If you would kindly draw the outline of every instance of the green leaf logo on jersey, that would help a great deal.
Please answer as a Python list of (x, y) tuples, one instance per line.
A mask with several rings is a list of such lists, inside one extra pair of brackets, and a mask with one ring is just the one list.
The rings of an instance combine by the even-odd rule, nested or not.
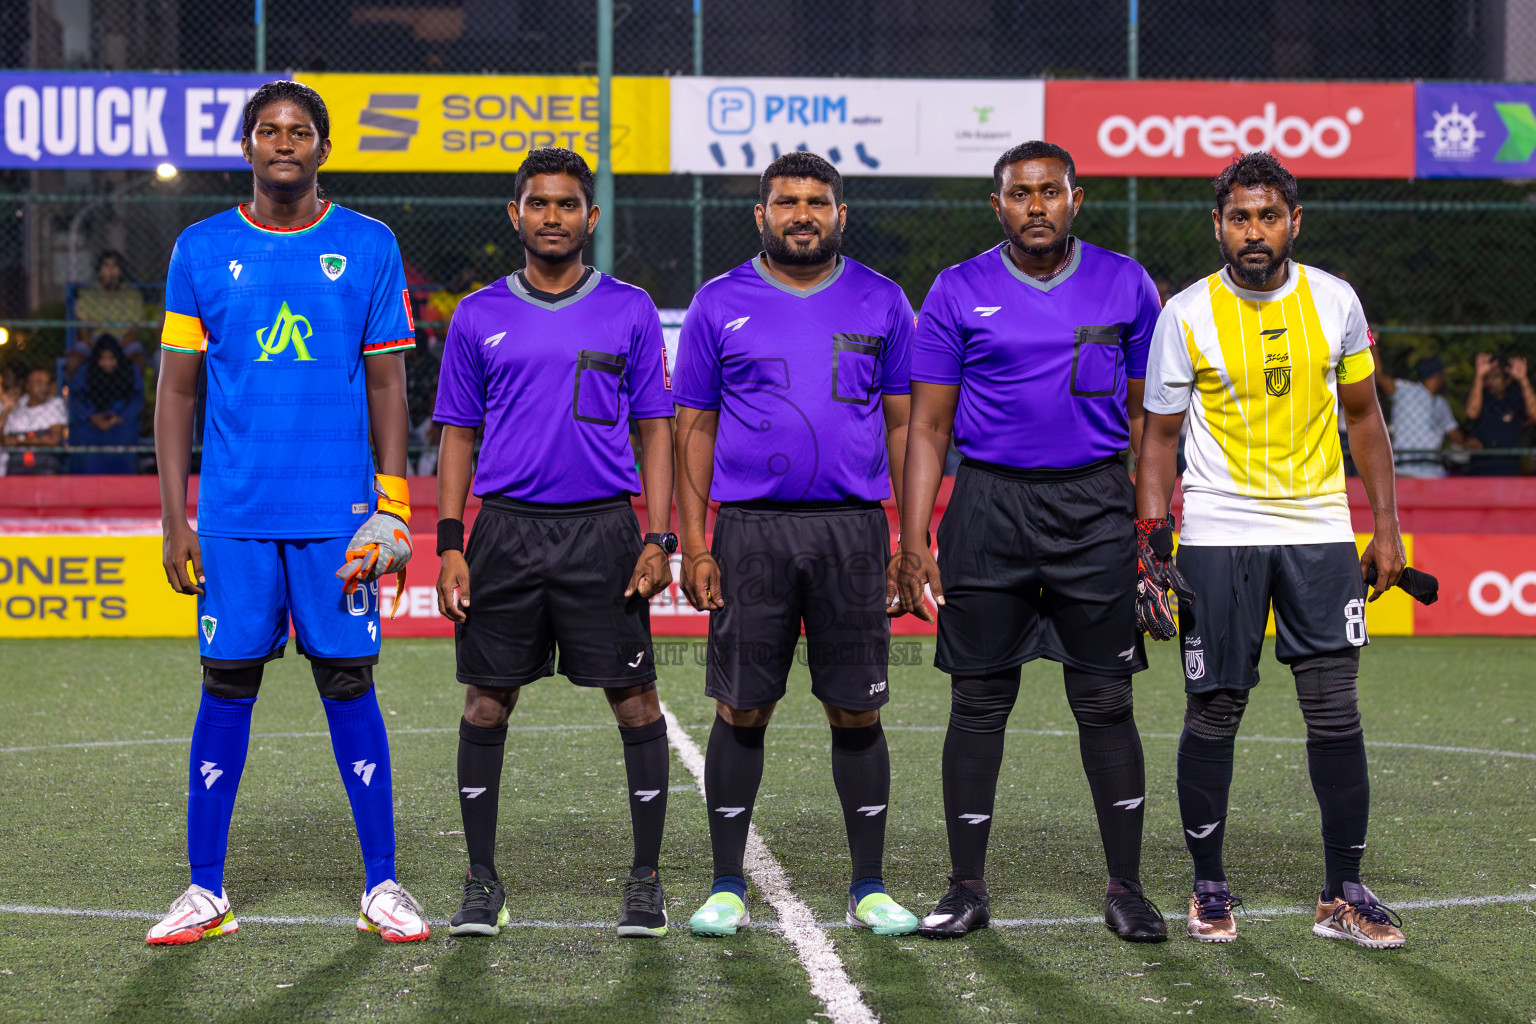
[(313, 357), (308, 353), (305, 342), (312, 337), (313, 329), (307, 319), (292, 312), (284, 301), (271, 327), (257, 330), (258, 343), (263, 353), (256, 361), (270, 361), (270, 357), (281, 353), (292, 346), (296, 354), (296, 361), (313, 361)]
[(347, 263), (347, 259), (344, 255), (336, 254), (321, 254), (319, 258), (320, 266), (324, 274), (332, 281), (336, 280), (344, 273)]
[(217, 618), (205, 615), (201, 617), (200, 625), (207, 642), (211, 643), (213, 639), (217, 624)]

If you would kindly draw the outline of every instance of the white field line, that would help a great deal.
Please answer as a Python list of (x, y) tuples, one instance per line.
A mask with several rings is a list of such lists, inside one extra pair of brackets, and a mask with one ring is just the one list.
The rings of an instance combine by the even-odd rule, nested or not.
[[(146, 911), (0, 904), (0, 914), (31, 916), (56, 916), (80, 918), (155, 921), (163, 916), (162, 912)], [(1399, 911), (1536, 903), (1536, 892), (1392, 902), (1391, 907)], [(356, 916), (281, 916), (236, 914), (239, 923), (278, 926), (328, 926), (343, 927), (355, 925)], [(1013, 930), (1045, 929), (1102, 924), (1102, 916), (994, 919), (991, 927)], [(514, 929), (610, 929), (616, 926), (613, 921), (561, 921), (533, 919), (511, 921), (507, 927)], [(1314, 914), (1313, 907), (1290, 906), (1275, 908), (1246, 908), (1240, 913), (1253, 918)], [(756, 921), (753, 926), (776, 932), (784, 930), (777, 921)], [(820, 929), (848, 928), (844, 921), (817, 923)], [(432, 927), (447, 927), (447, 919), (427, 918)], [(1185, 921), (1185, 915), (1167, 915), (1171, 921)]]
[[(794, 894), (782, 867), (763, 841), (754, 825), (749, 825), (744, 867), (777, 914), (779, 930), (792, 947), (809, 977), (812, 993), (823, 1003), (832, 1024), (878, 1024), (878, 1019), (865, 1003), (824, 931), (819, 927), (810, 908)], [(700, 795), (704, 796), (704, 754), (663, 702), (661, 709), (667, 723), (669, 742), (696, 782)]]
[[(0, 753), (16, 753), (55, 750), (148, 745), (190, 744), (190, 737), (126, 740), (93, 741), (46, 745), (6, 747), (0, 749)], [(555, 732), (614, 728), (610, 725), (576, 724), (559, 725), (508, 726), (509, 732)], [(319, 731), (315, 732), (294, 732), (252, 733), (252, 739), (329, 738), (329, 732)], [(433, 734), (456, 734), (460, 731), (456, 727), (433, 727), (429, 728), (391, 728), (387, 731), (392, 735)]]

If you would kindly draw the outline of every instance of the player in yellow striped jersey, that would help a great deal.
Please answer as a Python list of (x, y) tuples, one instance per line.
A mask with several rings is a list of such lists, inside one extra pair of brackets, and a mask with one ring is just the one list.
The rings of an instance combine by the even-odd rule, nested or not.
[[(1292, 670), (1306, 727), (1309, 772), (1321, 812), (1326, 879), (1317, 905), (1314, 933), (1374, 948), (1402, 946), (1401, 922), (1360, 881), (1369, 810), (1369, 782), (1356, 691), (1359, 651), (1366, 644), (1364, 572), (1378, 570), (1372, 601), (1396, 581), (1406, 561), (1396, 513), (1391, 448), (1373, 383), (1372, 342), (1358, 297), (1344, 280), (1288, 258), (1303, 219), (1295, 179), (1271, 154), (1251, 153), (1237, 160), (1215, 179), (1215, 232), (1226, 266), (1168, 301), (1151, 342), (1144, 401), (1147, 414), (1138, 469), (1139, 620), (1154, 637), (1167, 640), (1175, 634), (1165, 591), (1181, 591), (1177, 631), (1183, 645), (1187, 706), (1178, 759), (1179, 810), (1195, 869), (1187, 932), (1199, 942), (1235, 940), (1234, 897), (1224, 872), (1222, 853), (1235, 738), (1257, 671), (1270, 605), (1277, 624), (1276, 657)], [(1335, 411), (1339, 405), (1376, 518), (1373, 540), (1356, 558)], [(1183, 528), (1175, 563), (1168, 517), (1180, 431), (1187, 422)]]

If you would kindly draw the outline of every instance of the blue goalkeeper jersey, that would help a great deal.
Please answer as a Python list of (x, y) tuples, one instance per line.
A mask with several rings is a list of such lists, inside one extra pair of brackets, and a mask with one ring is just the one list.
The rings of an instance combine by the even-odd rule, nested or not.
[(378, 221), (328, 202), (314, 222), (288, 230), (259, 225), (244, 205), (195, 224), (181, 233), (171, 258), (166, 288), (163, 349), (206, 354), (206, 409), (198, 503), (198, 533), (214, 537), (296, 539), (350, 536), (373, 510), (372, 465), (364, 358), (413, 347), (414, 331), (399, 248), (391, 231)]

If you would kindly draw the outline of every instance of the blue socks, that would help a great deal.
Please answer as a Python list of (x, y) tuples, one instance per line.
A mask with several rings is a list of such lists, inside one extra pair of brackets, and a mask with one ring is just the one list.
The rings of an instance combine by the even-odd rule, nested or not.
[(395, 878), (395, 841), (389, 749), (385, 727), (374, 689), (350, 701), (322, 699), (328, 722), (333, 749), (353, 813), (366, 872), (366, 888), (370, 890), (380, 883)]
[(849, 887), (850, 894), (856, 904), (869, 895), (875, 893), (885, 893), (885, 889), (882, 878), (876, 877), (865, 877), (855, 880)]
[(734, 875), (722, 875), (715, 878), (711, 890), (711, 895), (722, 892), (728, 892), (733, 894), (739, 899), (745, 901), (747, 891), (745, 877)]
[(188, 855), (192, 883), (219, 895), (223, 890), (223, 876), (230, 824), (243, 768), (246, 760), (255, 698), (227, 699), (212, 696), (205, 691), (202, 695), (192, 735), (187, 814)]

